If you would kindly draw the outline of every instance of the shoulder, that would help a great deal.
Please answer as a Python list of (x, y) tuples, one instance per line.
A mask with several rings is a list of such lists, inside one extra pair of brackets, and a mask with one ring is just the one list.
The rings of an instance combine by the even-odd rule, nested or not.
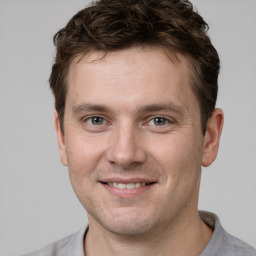
[(245, 242), (227, 233), (226, 233), (223, 240), (223, 244), (221, 248), (220, 249), (220, 255), (224, 255), (241, 256), (239, 255), (248, 256), (256, 256), (256, 249), (251, 246)]
[(212, 237), (206, 248), (204, 250), (200, 255), (201, 256), (242, 256), (240, 255), (247, 256), (256, 256), (256, 249), (251, 246), (243, 241), (233, 236), (226, 232), (222, 226), (218, 217), (214, 213), (200, 211), (199, 214), (202, 220), (210, 227), (214, 230)]
[(83, 243), (83, 239), (86, 232), (86, 228), (82, 228), (79, 232), (72, 234), (57, 241), (51, 243), (40, 250), (30, 253), (23, 256), (84, 256)]

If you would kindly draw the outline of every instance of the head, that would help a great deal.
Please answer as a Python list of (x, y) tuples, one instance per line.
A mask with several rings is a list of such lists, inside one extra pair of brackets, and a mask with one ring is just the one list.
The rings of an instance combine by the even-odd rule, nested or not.
[(97, 51), (101, 51), (105, 53), (112, 52), (136, 46), (140, 47), (151, 46), (156, 46), (164, 48), (167, 54), (174, 56), (178, 53), (186, 57), (189, 62), (191, 75), (191, 85), (200, 106), (201, 118), (201, 126), (203, 134), (205, 133), (207, 121), (214, 111), (217, 97), (218, 86), (219, 60), (218, 55), (209, 38), (206, 33), (208, 26), (199, 14), (193, 10), (192, 4), (186, 0), (152, 0), (148, 1), (142, 0), (102, 0), (96, 2), (91, 6), (80, 11), (68, 22), (67, 26), (60, 30), (54, 37), (54, 41), (57, 51), (55, 62), (52, 68), (52, 72), (50, 78), (50, 85), (55, 97), (55, 107), (61, 124), (62, 132), (64, 132), (63, 126), (66, 96), (68, 89), (68, 78), (69, 68), (73, 60), (78, 56), (85, 55), (90, 52)]
[(175, 226), (179, 223), (193, 223), (196, 214), (201, 170), (201, 165), (209, 165), (216, 157), (222, 124), (222, 111), (214, 109), (217, 92), (217, 78), (219, 67), (218, 56), (205, 33), (207, 26), (201, 17), (193, 11), (191, 4), (187, 1), (167, 0), (136, 1), (132, 0), (107, 0), (100, 1), (76, 14), (66, 26), (55, 35), (57, 54), (50, 81), (56, 100), (56, 109), (55, 122), (62, 164), (68, 166), (72, 185), (80, 201), (87, 211), (91, 227), (107, 230), (117, 234), (128, 235), (146, 235), (150, 231)]

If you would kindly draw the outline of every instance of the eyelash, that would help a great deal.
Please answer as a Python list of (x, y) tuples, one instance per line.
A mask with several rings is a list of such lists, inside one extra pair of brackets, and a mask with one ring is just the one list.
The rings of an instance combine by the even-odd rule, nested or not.
[[(154, 126), (158, 127), (162, 127), (166, 125), (167, 124), (173, 123), (174, 121), (162, 116), (154, 116), (156, 117), (151, 117), (146, 123), (146, 125), (150, 125), (150, 122), (154, 121)], [(82, 121), (84, 122), (88, 122), (90, 119), (90, 125), (95, 126), (100, 126), (106, 124), (107, 122), (105, 118), (100, 116), (101, 115), (95, 115), (93, 116), (88, 117)], [(93, 124), (93, 119), (99, 119), (103, 122), (101, 123), (97, 125), (98, 124)], [(161, 119), (163, 123), (161, 126), (161, 124), (159, 125), (156, 124), (157, 119)]]
[(84, 121), (85, 122), (89, 122), (87, 121), (91, 120), (91, 125), (99, 126), (103, 124), (99, 124), (97, 125), (98, 124), (93, 124), (93, 119), (96, 119), (97, 118), (102, 120), (104, 124), (105, 122), (106, 124), (106, 122), (105, 118), (104, 118), (100, 116), (94, 115), (96, 116), (91, 116), (86, 118)]
[[(168, 119), (164, 117), (160, 116), (156, 116), (156, 117), (150, 119), (149, 122), (146, 123), (148, 124), (153, 121), (154, 122), (154, 126), (159, 127), (166, 126), (164, 125), (168, 124), (172, 122)], [(161, 125), (162, 124), (158, 125), (156, 123), (158, 119), (162, 121), (164, 123)]]

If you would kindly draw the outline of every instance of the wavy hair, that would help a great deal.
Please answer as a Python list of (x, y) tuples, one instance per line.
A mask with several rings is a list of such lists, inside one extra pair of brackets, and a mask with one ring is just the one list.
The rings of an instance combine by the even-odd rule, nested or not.
[(64, 132), (64, 120), (65, 101), (68, 88), (67, 79), (68, 72), (71, 62), (76, 56), (97, 50), (107, 52), (125, 49), (134, 46), (157, 46), (165, 48), (172, 54), (176, 52), (183, 54), (189, 61), (191, 68), (193, 90), (199, 102), (201, 114), (201, 123), (203, 134), (205, 133), (208, 118), (211, 117), (215, 107), (218, 89), (218, 76), (220, 65), (219, 57), (207, 34), (208, 26), (201, 16), (194, 9), (192, 4), (187, 0), (101, 0), (93, 3), (73, 16), (66, 26), (58, 31), (54, 37), (54, 43), (56, 47), (56, 55), (49, 81), (55, 98), (55, 107), (58, 114), (62, 131)]

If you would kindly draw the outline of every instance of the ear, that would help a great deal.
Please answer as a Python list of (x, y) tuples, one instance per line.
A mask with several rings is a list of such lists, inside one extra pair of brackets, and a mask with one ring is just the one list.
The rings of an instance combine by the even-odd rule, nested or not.
[(202, 166), (206, 167), (210, 165), (216, 159), (219, 146), (219, 143), (222, 130), (224, 121), (224, 115), (222, 110), (220, 109), (215, 109), (212, 116), (208, 119), (205, 136), (204, 137), (204, 146), (202, 162)]
[(57, 112), (55, 111), (54, 115), (54, 119), (55, 129), (57, 137), (59, 153), (60, 155), (60, 159), (63, 165), (67, 166), (68, 165), (67, 160), (66, 149), (65, 144), (65, 140), (64, 135), (61, 129), (60, 124), (60, 123)]

